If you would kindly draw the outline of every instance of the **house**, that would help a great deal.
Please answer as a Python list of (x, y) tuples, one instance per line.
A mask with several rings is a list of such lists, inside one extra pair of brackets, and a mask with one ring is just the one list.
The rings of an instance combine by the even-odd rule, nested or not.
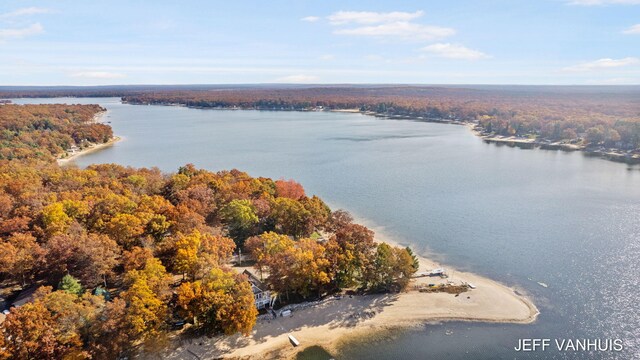
[(255, 305), (258, 310), (263, 309), (269, 305), (271, 300), (271, 293), (263, 283), (253, 274), (247, 270), (243, 270), (243, 274), (247, 276), (249, 282), (250, 282), (254, 296)]

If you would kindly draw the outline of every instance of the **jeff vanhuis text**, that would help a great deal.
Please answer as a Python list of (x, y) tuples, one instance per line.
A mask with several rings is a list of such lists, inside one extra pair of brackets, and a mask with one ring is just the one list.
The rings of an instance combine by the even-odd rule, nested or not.
[(559, 351), (613, 351), (618, 352), (623, 350), (623, 341), (620, 339), (554, 339), (530, 338), (528, 339), (519, 339), (518, 344), (514, 349), (519, 352), (545, 351), (551, 348), (557, 349)]

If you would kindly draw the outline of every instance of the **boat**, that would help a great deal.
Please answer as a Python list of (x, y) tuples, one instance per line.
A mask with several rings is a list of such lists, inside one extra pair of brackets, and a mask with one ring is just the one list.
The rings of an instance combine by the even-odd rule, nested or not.
[(472, 289), (476, 289), (476, 286), (475, 285), (471, 283), (467, 283), (468, 288)]
[(290, 341), (293, 345), (295, 347), (299, 346), (300, 343), (299, 342), (293, 335), (289, 334), (288, 337)]

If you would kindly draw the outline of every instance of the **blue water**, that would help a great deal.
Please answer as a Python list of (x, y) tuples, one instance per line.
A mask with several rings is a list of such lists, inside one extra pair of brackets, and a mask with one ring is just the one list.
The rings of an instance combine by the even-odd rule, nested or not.
[[(125, 105), (114, 98), (92, 99), (17, 99), (17, 103), (33, 102), (99, 103), (109, 109), (105, 118), (123, 140), (109, 148), (76, 159), (77, 166), (110, 162), (139, 167), (157, 166), (168, 173), (187, 163), (212, 170), (238, 168), (256, 176), (297, 179), (309, 193), (319, 195), (335, 208), (345, 208), (386, 236), (391, 236), (442, 262), (502, 281), (530, 295), (542, 312), (537, 322), (531, 325), (456, 323), (432, 324), (391, 337), (367, 339), (343, 346), (336, 358), (386, 359), (391, 358), (421, 359), (606, 358), (634, 359), (640, 355), (640, 168), (573, 153), (522, 149), (486, 144), (463, 126), (375, 118), (357, 114), (314, 112), (276, 112), (186, 109), (179, 107)], [(619, 353), (517, 353), (513, 349), (521, 338), (621, 338), (625, 343), (625, 350)]]

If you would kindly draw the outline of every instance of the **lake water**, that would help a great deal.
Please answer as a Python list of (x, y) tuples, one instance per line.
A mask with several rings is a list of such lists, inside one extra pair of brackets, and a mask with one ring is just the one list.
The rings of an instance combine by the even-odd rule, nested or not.
[[(302, 183), (309, 194), (318, 194), (334, 208), (345, 208), (376, 230), (447, 264), (494, 278), (529, 294), (542, 312), (536, 324), (514, 325), (449, 322), (347, 344), (334, 357), (361, 359), (413, 358), (422, 359), (605, 358), (640, 359), (640, 169), (576, 153), (512, 148), (485, 143), (463, 126), (375, 118), (358, 114), (315, 112), (273, 112), (187, 109), (179, 107), (125, 105), (114, 98), (92, 99), (16, 99), (15, 103), (99, 103), (109, 109), (104, 121), (110, 121), (115, 133), (125, 139), (111, 147), (76, 159), (79, 166), (110, 162), (139, 167), (157, 166), (168, 173), (187, 163), (212, 170), (238, 168), (256, 176), (292, 178)], [(516, 353), (513, 349), (521, 338), (564, 338), (623, 339), (626, 349), (619, 353)]]

